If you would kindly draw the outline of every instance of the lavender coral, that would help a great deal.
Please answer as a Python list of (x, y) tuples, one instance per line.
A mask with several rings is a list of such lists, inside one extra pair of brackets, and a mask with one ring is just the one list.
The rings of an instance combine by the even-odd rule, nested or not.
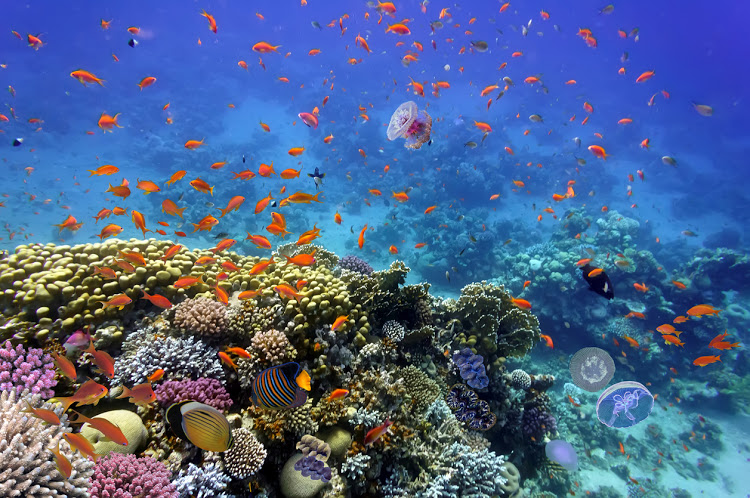
[(226, 308), (222, 303), (206, 298), (200, 297), (198, 298), (188, 299), (177, 305), (174, 312), (174, 323), (176, 327), (185, 331), (207, 335), (217, 335), (222, 333), (226, 330), (228, 323), (228, 318)]
[(178, 494), (174, 485), (170, 483), (171, 472), (164, 464), (150, 457), (137, 458), (133, 455), (126, 455), (118, 453), (110, 453), (110, 455), (99, 460), (95, 467), (90, 490), (92, 498), (177, 498)]
[(225, 474), (217, 463), (209, 463), (201, 467), (195, 465), (190, 463), (187, 470), (182, 470), (179, 475), (173, 482), (180, 498), (225, 498), (229, 496), (222, 492), (227, 489), (227, 484), (231, 481), (231, 477)]
[(356, 256), (352, 255), (347, 255), (339, 260), (338, 264), (340, 268), (348, 270), (365, 275), (371, 275), (374, 270), (369, 264), (360, 258)]
[(220, 381), (212, 378), (200, 378), (195, 380), (187, 379), (166, 381), (156, 387), (155, 391), (158, 401), (162, 406), (167, 407), (174, 403), (186, 400), (193, 400), (207, 404), (221, 411), (226, 411), (232, 406), (233, 402), (229, 394)]
[(45, 399), (54, 396), (53, 387), (58, 383), (55, 379), (55, 369), (52, 358), (41, 349), (31, 348), (27, 350), (19, 343), (14, 349), (10, 341), (6, 341), (0, 349), (0, 391), (15, 390), (19, 395), (25, 388), (32, 394), (41, 394)]
[[(63, 413), (62, 406), (58, 404), (42, 403), (39, 395), (18, 395), (15, 390), (0, 392), (0, 497), (66, 497), (75, 498), (88, 496), (89, 478), (92, 474), (94, 463), (79, 453), (74, 453), (62, 438), (63, 434), (70, 431), (67, 418)], [(61, 425), (49, 425), (21, 410), (27, 409), (27, 400), (33, 407), (53, 410), (61, 419)], [(56, 468), (53, 456), (48, 448), (56, 448), (59, 443), (61, 452), (72, 464), (72, 474), (67, 480)]]

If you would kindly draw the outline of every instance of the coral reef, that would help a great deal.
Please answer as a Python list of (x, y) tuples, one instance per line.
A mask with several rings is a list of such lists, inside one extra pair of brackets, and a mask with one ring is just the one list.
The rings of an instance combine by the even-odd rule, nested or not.
[[(25, 392), (20, 395), (14, 390), (0, 392), (0, 496), (47, 497), (89, 497), (89, 478), (93, 473), (94, 463), (79, 453), (74, 453), (62, 437), (70, 428), (59, 404), (41, 403), (41, 395), (29, 395)], [(27, 401), (32, 407), (53, 410), (61, 421), (61, 425), (47, 425), (39, 418), (31, 416), (24, 412), (27, 408)], [(66, 479), (56, 468), (52, 453), (49, 448), (55, 449), (59, 446), (61, 453), (72, 463), (72, 475)]]
[(200, 467), (190, 463), (186, 469), (181, 470), (177, 477), (172, 481), (179, 498), (228, 498), (228, 495), (223, 492), (227, 490), (227, 486), (231, 481), (231, 477), (225, 474), (218, 464), (214, 463), (208, 463)]
[(465, 348), (460, 351), (454, 353), (452, 358), (454, 363), (458, 366), (461, 377), (471, 387), (475, 389), (481, 389), (487, 387), (489, 382), (483, 362), (483, 357), (475, 354), (469, 348)]
[(255, 333), (251, 340), (252, 347), (259, 356), (261, 360), (269, 364), (276, 364), (281, 363), (287, 359), (292, 359), (296, 354), (287, 337), (283, 332), (272, 329), (267, 330), (262, 330)]
[(347, 270), (364, 275), (368, 276), (372, 274), (374, 270), (369, 264), (357, 256), (353, 255), (347, 255), (339, 260), (338, 265), (341, 269)]
[(0, 391), (14, 390), (19, 394), (26, 389), (32, 394), (39, 394), (46, 398), (51, 398), (54, 394), (52, 388), (56, 386), (55, 369), (51, 356), (36, 348), (25, 349), (20, 343), (14, 349), (8, 339), (0, 348)]

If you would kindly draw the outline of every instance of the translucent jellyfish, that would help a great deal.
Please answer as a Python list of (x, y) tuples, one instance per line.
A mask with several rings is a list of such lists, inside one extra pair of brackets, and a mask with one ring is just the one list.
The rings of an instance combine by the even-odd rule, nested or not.
[(589, 392), (597, 392), (606, 386), (615, 374), (615, 365), (613, 360), (607, 352), (599, 348), (591, 347), (582, 349), (575, 353), (571, 359), (569, 369), (575, 385)]
[(602, 423), (610, 427), (619, 428), (631, 427), (646, 419), (652, 411), (654, 400), (652, 395), (644, 385), (634, 381), (627, 381), (618, 383), (606, 389), (601, 395), (597, 403), (597, 416)]
[(406, 142), (405, 147), (414, 149), (418, 149), (426, 142), (430, 139), (432, 120), (431, 116), (424, 111), (419, 111), (415, 102), (411, 101), (407, 101), (399, 106), (393, 114), (387, 129), (387, 136), (389, 140), (394, 140), (400, 137), (404, 138)]
[(578, 468), (578, 459), (577, 454), (573, 446), (565, 440), (553, 440), (546, 443), (545, 451), (547, 458), (557, 463), (570, 472), (575, 472)]

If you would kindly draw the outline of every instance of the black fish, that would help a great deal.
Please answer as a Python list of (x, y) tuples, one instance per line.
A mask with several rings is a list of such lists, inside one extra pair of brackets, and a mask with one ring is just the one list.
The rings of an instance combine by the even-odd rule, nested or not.
[(128, 45), (133, 48), (134, 48), (138, 45), (138, 41), (134, 39), (130, 39), (128, 42)]
[(598, 268), (593, 267), (589, 264), (587, 264), (580, 268), (582, 271), (584, 280), (588, 283), (590, 291), (593, 291), (609, 300), (614, 299), (614, 293), (612, 284), (609, 278), (604, 271), (593, 277), (589, 277), (589, 273)]
[(318, 167), (316, 167), (314, 173), (308, 173), (308, 176), (312, 178), (314, 181), (316, 187), (316, 191), (318, 190), (319, 186), (323, 184), (323, 178), (324, 178), (326, 174), (324, 173), (321, 174)]
[(245, 155), (243, 154), (242, 158), (242, 162), (245, 163), (246, 161)]
[(23, 138), (16, 138), (15, 140), (14, 138), (13, 145), (14, 147), (18, 147), (18, 146), (22, 145), (23, 141)]

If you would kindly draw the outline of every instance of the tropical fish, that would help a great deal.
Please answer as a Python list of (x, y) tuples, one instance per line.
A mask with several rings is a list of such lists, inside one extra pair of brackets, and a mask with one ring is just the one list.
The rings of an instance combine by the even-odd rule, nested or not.
[(78, 417), (74, 420), (69, 420), (70, 423), (80, 424), (88, 424), (93, 428), (100, 432), (109, 440), (121, 445), (125, 446), (129, 443), (126, 437), (118, 426), (107, 419), (99, 417), (90, 418), (85, 416), (74, 410), (70, 410)]
[(83, 436), (79, 433), (65, 433), (63, 436), (73, 450), (77, 450), (82, 454), (93, 459), (95, 463), (98, 457), (104, 456), (104, 455), (95, 453), (93, 445)]
[(255, 406), (270, 409), (280, 409), (293, 408), (303, 405), (307, 399), (307, 391), (311, 390), (309, 374), (296, 362), (291, 362), (269, 368), (259, 373), (253, 382), (251, 397)]
[(607, 274), (603, 271), (590, 277), (591, 272), (596, 269), (587, 262), (579, 268), (582, 270), (584, 280), (588, 283), (590, 290), (610, 300), (614, 298), (614, 292), (612, 284)]
[(48, 402), (56, 402), (62, 404), (64, 408), (63, 412), (67, 410), (72, 404), (77, 403), (81, 405), (92, 404), (96, 405), (100, 399), (107, 395), (108, 389), (104, 386), (90, 379), (85, 383), (75, 392), (73, 396), (67, 397), (55, 397), (48, 400)]
[(67, 479), (71, 476), (72, 472), (72, 465), (70, 461), (60, 452), (59, 439), (58, 441), (56, 449), (52, 448), (48, 448), (52, 453), (55, 460), (57, 470)]
[(84, 353), (90, 353), (94, 358), (94, 362), (98, 368), (99, 371), (111, 379), (114, 377), (114, 359), (109, 354), (104, 351), (96, 351), (93, 342), (90, 338), (90, 340), (88, 348), (84, 350)]
[(60, 371), (62, 373), (72, 381), (75, 381), (77, 377), (75, 366), (72, 362), (65, 357), (60, 355), (53, 351), (51, 354), (53, 358), (56, 365)]
[(703, 367), (709, 364), (713, 363), (717, 361), (721, 361), (720, 356), (703, 356), (696, 358), (693, 362), (693, 364), (697, 366)]
[(701, 304), (692, 307), (687, 311), (687, 315), (699, 317), (699, 316), (710, 315), (717, 315), (721, 310), (713, 308), (713, 306), (705, 304)]
[(329, 402), (334, 400), (339, 399), (346, 397), (349, 393), (349, 390), (345, 389), (336, 389), (328, 396), (327, 401), (330, 401)]
[(28, 408), (20, 411), (24, 413), (29, 413), (38, 418), (49, 424), (54, 425), (60, 425), (60, 420), (57, 414), (53, 411), (48, 409), (40, 408), (33, 408), (26, 397), (25, 401)]
[(394, 424), (388, 418), (380, 425), (375, 427), (367, 432), (365, 436), (364, 442), (365, 446), (371, 445), (375, 442), (386, 433), (389, 432), (390, 426)]
[(129, 402), (143, 406), (156, 401), (156, 396), (149, 382), (135, 385), (132, 389), (122, 385), (122, 393), (117, 398), (119, 399), (129, 397)]
[(177, 437), (190, 442), (196, 446), (206, 451), (223, 452), (232, 447), (234, 441), (229, 423), (223, 414), (211, 406), (191, 400), (186, 400), (172, 405), (167, 409), (165, 417), (172, 431)]

